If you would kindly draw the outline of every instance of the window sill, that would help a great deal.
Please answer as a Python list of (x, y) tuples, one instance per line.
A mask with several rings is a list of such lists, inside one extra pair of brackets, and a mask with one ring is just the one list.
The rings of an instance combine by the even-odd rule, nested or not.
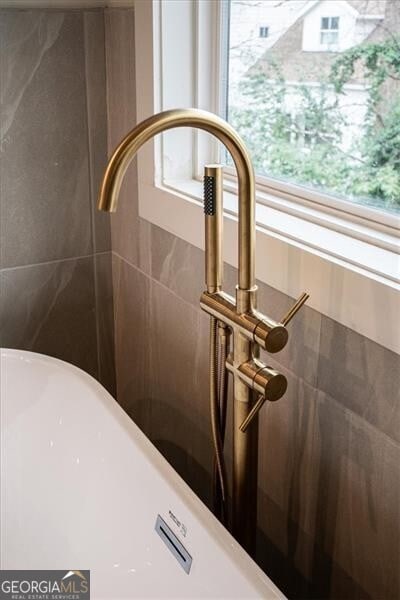
[[(400, 354), (400, 323), (396, 317), (399, 313), (400, 285), (400, 256), (392, 249), (399, 245), (396, 237), (374, 231), (368, 232), (365, 226), (355, 225), (323, 213), (320, 222), (316, 223), (316, 210), (302, 207), (303, 215), (291, 214), (286, 200), (283, 211), (277, 208), (281, 199), (260, 193), (261, 202), (257, 202), (256, 215), (257, 230), (256, 243), (256, 275), (258, 279), (292, 297), (296, 297), (305, 289), (310, 295), (309, 306), (395, 352)], [(204, 250), (204, 222), (202, 204), (202, 183), (195, 180), (170, 182), (161, 186), (154, 186), (146, 178), (139, 180), (139, 211), (141, 217)], [(224, 260), (237, 268), (237, 199), (234, 193), (225, 190), (224, 199)], [(380, 319), (376, 311), (377, 305), (385, 310), (385, 317)], [(264, 201), (276, 200), (276, 206), (265, 206)]]

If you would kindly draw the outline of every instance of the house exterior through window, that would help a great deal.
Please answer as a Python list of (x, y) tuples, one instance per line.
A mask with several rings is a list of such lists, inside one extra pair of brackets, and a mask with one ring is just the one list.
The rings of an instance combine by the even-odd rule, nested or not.
[[(229, 21), (231, 46), (227, 56), (228, 70), (227, 116), (229, 121), (241, 134), (250, 150), (257, 175), (276, 178), (284, 183), (297, 184), (350, 201), (400, 214), (400, 176), (397, 139), (400, 105), (400, 68), (394, 57), (398, 56), (400, 44), (400, 0), (289, 0), (285, 2), (265, 1), (260, 4), (247, 0), (231, 0)], [(269, 24), (268, 38), (263, 49), (258, 38), (250, 36), (252, 17), (256, 32), (262, 22)]]

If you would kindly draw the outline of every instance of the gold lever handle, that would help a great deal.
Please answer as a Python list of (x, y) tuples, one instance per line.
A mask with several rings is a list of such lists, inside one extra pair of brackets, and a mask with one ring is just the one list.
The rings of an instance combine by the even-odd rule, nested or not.
[(239, 427), (240, 431), (244, 433), (247, 429), (262, 407), (263, 405), (266, 401), (266, 399), (264, 395), (260, 394), (259, 398), (258, 399), (247, 416), (243, 421)]
[(295, 315), (309, 298), (309, 294), (304, 292), (298, 299), (292, 307), (286, 314), (281, 321), (281, 324), (285, 326), (290, 322)]
[(259, 393), (259, 398), (251, 409), (244, 421), (239, 425), (239, 429), (244, 433), (250, 424), (257, 415), (266, 400), (273, 402), (281, 398), (287, 390), (287, 382), (286, 378), (275, 370), (263, 364), (262, 362), (255, 358), (244, 363), (235, 369), (232, 363), (232, 358), (228, 357), (226, 364), (227, 369), (232, 372), (236, 372), (242, 381), (252, 389)]
[(267, 351), (273, 353), (278, 352), (284, 348), (288, 340), (288, 334), (286, 326), (307, 300), (310, 294), (303, 293), (288, 312), (279, 323), (275, 322), (254, 310), (250, 316), (246, 315), (242, 316), (242, 321), (249, 321), (258, 317), (258, 321), (253, 331), (253, 335), (254, 341)]

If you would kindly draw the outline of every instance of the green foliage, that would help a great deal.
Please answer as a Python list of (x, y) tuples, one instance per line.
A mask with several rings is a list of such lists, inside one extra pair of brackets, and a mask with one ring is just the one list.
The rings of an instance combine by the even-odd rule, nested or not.
[[(294, 92), (293, 86), (287, 86), (278, 65), (271, 63), (261, 71), (250, 71), (242, 82), (241, 91), (247, 102), (246, 108), (231, 108), (230, 121), (239, 131), (247, 143), (253, 158), (256, 170), (276, 177), (293, 179), (298, 182), (318, 187), (353, 198), (363, 198), (366, 203), (380, 202), (387, 206), (400, 207), (400, 97), (392, 92), (400, 79), (400, 38), (391, 37), (380, 43), (365, 43), (343, 52), (333, 64), (329, 80), (316, 89), (299, 83)], [(364, 127), (350, 149), (343, 150), (342, 136), (348, 124), (340, 107), (340, 98), (346, 94), (345, 86), (357, 72), (357, 78), (363, 77), (368, 87), (367, 112)], [(291, 95), (291, 104), (295, 103), (295, 109), (289, 114), (287, 108)]]
[(386, 200), (386, 205), (389, 206), (399, 205), (400, 201), (400, 181), (399, 172), (394, 169), (392, 165), (387, 164), (378, 168), (372, 168), (368, 170), (358, 169), (353, 172), (353, 178), (351, 187), (351, 191), (354, 196), (363, 197), (381, 198)]
[(357, 68), (362, 73), (370, 86), (369, 99), (369, 105), (371, 110), (375, 110), (382, 98), (382, 85), (389, 79), (397, 80), (400, 75), (400, 38), (393, 36), (380, 43), (363, 43), (349, 49), (340, 56), (335, 62), (332, 67), (330, 80), (338, 94), (343, 93), (345, 84), (353, 77)]
[(372, 137), (366, 141), (368, 148), (368, 154), (371, 164), (376, 167), (380, 167), (386, 165), (390, 165), (396, 170), (400, 172), (400, 99), (397, 100), (390, 108), (386, 116), (384, 126), (378, 128), (373, 132), (371, 132)]

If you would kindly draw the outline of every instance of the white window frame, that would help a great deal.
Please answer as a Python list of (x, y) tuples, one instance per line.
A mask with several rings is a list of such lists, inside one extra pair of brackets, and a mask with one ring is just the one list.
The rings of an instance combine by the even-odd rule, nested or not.
[[(321, 17), (320, 38), (320, 45), (327, 48), (337, 47), (339, 43), (340, 21), (340, 16), (330, 16), (328, 17)], [(337, 36), (336, 41), (332, 42), (327, 42), (323, 41), (324, 34), (331, 34), (335, 32)], [(338, 19), (338, 28), (333, 28), (331, 27), (333, 19)], [(322, 23), (323, 19), (328, 19), (328, 28), (323, 28)]]
[[(397, 216), (353, 203), (306, 188), (267, 177), (257, 177), (257, 226), (256, 275), (259, 280), (293, 297), (305, 289), (311, 294), (308, 306), (400, 354), (400, 271), (399, 240), (400, 220)], [(166, 7), (161, 0), (135, 0), (135, 27), (137, 95), (137, 117), (139, 121), (161, 110), (174, 107), (192, 106), (220, 112), (217, 82), (224, 77), (218, 58), (221, 51), (218, 19), (222, 3), (211, 0), (169, 0)], [(141, 217), (204, 250), (204, 221), (202, 203), (201, 169), (205, 162), (216, 161), (217, 145), (205, 134), (188, 130), (179, 130), (172, 138), (170, 133), (160, 136), (142, 148), (138, 157), (139, 213)], [(232, 169), (226, 169), (224, 205), (224, 259), (232, 265), (237, 267), (237, 218), (236, 175)], [(162, 29), (161, 20), (172, 16), (174, 28), (182, 34), (171, 39)], [(186, 44), (186, 53), (170, 47), (176, 42)], [(269, 307), (259, 307), (267, 313)]]

